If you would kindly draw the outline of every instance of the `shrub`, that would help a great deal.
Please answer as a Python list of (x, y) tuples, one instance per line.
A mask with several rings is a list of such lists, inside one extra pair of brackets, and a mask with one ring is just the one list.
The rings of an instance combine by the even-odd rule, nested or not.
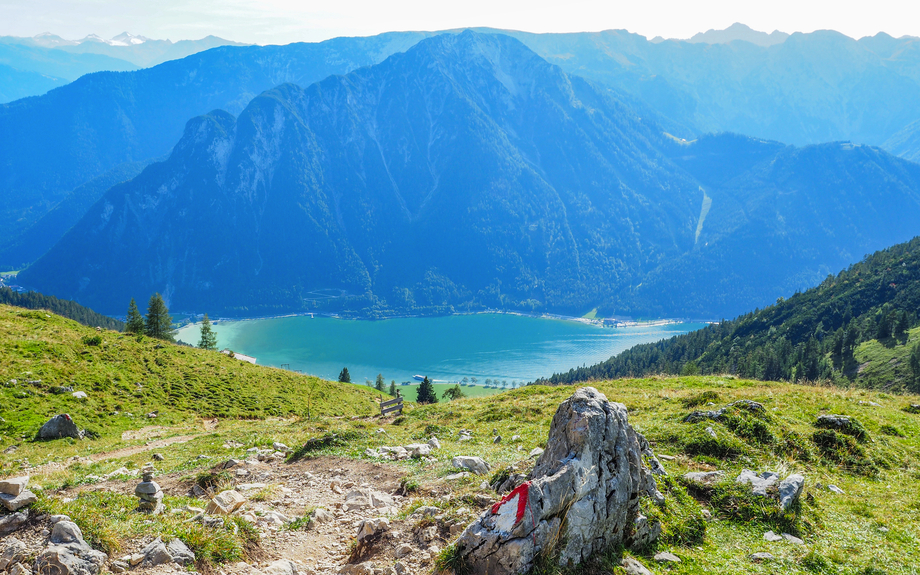
[(875, 476), (879, 471), (878, 465), (867, 457), (864, 449), (858, 443), (854, 437), (840, 433), (831, 429), (822, 429), (812, 434), (812, 440), (821, 455), (826, 459), (841, 465), (846, 469), (865, 476)]
[(900, 437), (905, 437), (904, 433), (900, 429), (896, 427), (891, 425), (885, 424), (880, 427), (881, 433), (891, 436)]
[(354, 441), (364, 438), (364, 434), (356, 431), (344, 431), (339, 433), (329, 433), (307, 440), (303, 446), (293, 452), (288, 458), (288, 462), (292, 462), (297, 461), (314, 452), (335, 447), (343, 447)]
[(82, 344), (89, 346), (98, 346), (102, 344), (102, 337), (98, 335), (94, 335), (90, 336), (82, 336)]

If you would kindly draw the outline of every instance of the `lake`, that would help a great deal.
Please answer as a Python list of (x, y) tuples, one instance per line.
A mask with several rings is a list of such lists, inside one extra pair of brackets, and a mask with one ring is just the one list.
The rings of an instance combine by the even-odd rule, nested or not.
[[(235, 321), (221, 321), (214, 324), (219, 347), (256, 357), (259, 365), (283, 367), (334, 380), (343, 367), (348, 367), (353, 382), (374, 381), (378, 373), (382, 373), (387, 383), (410, 381), (418, 373), (438, 382), (458, 381), (465, 377), (476, 377), (482, 385), (486, 379), (527, 382), (578, 366), (595, 364), (637, 344), (656, 341), (703, 327), (701, 323), (673, 323), (662, 325), (607, 328), (576, 321), (530, 317), (510, 314), (474, 314), (420, 318), (401, 318), (373, 321), (301, 316)], [(178, 339), (196, 345), (200, 336), (199, 324), (180, 329)]]

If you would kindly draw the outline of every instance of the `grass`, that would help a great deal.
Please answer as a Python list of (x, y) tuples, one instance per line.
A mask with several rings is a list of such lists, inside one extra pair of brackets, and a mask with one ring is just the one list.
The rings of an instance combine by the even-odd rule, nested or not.
[[(98, 549), (117, 551), (140, 533), (182, 537), (205, 562), (220, 563), (244, 558), (251, 543), (250, 525), (209, 533), (169, 513), (153, 518), (133, 513), (134, 499), (109, 492), (85, 493), (67, 504), (52, 495), (60, 487), (90, 482), (123, 466), (138, 470), (151, 458), (149, 450), (95, 462), (85, 458), (104, 451), (143, 443), (151, 437), (122, 440), (120, 435), (156, 424), (156, 439), (183, 435), (189, 440), (157, 449), (166, 459), (157, 463), (158, 474), (169, 473), (218, 489), (228, 478), (212, 467), (229, 457), (242, 458), (249, 447), (267, 448), (276, 440), (296, 448), (292, 458), (331, 455), (366, 459), (365, 449), (424, 441), (436, 434), (442, 444), (435, 462), (409, 460), (392, 463), (405, 472), (402, 490), (410, 496), (405, 508), (434, 504), (445, 513), (472, 520), (481, 477), (474, 475), (444, 483), (441, 478), (455, 472), (449, 461), (456, 455), (479, 455), (498, 473), (512, 465), (522, 474), (534, 466), (527, 454), (535, 447), (544, 447), (555, 408), (575, 390), (571, 387), (528, 387), (486, 397), (475, 397), (425, 406), (408, 403), (400, 418), (379, 418), (373, 392), (365, 387), (322, 382), (324, 393), (315, 402), (313, 419), (305, 419), (304, 376), (238, 362), (225, 356), (102, 332), (100, 345), (86, 345), (82, 338), (99, 333), (58, 317), (21, 317), (13, 307), (0, 309), (0, 382), (17, 379), (17, 384), (0, 386), (0, 413), (6, 421), (0, 441), (0, 476), (17, 474), (26, 461), (47, 466), (33, 475), (32, 484), (44, 488), (39, 510), (71, 515)], [(671, 477), (658, 483), (668, 500), (662, 508), (643, 500), (645, 514), (663, 523), (663, 535), (657, 546), (638, 555), (650, 568), (677, 574), (727, 573), (865, 573), (910, 574), (920, 562), (920, 499), (915, 486), (920, 477), (920, 414), (905, 410), (920, 397), (874, 391), (753, 381), (715, 376), (626, 379), (592, 384), (614, 401), (627, 405), (631, 423), (649, 439), (657, 453), (676, 457), (662, 462)], [(772, 508), (733, 485), (733, 478), (744, 468), (756, 471), (801, 472), (807, 477), (801, 504), (790, 516), (778, 516)], [(99, 435), (95, 440), (28, 441), (44, 417), (65, 410)], [(733, 408), (721, 421), (681, 423), (694, 408), (717, 409), (744, 398), (764, 405), (764, 415)], [(867, 440), (814, 426), (820, 414), (844, 414), (860, 422)], [(725, 483), (698, 491), (679, 479), (685, 472), (717, 469), (725, 471)], [(619, 573), (620, 550), (612, 550), (575, 573)], [(807, 541), (804, 547), (762, 540), (768, 529), (797, 533)], [(49, 391), (54, 385), (73, 385), (91, 395), (84, 403)], [(655, 565), (649, 555), (658, 550), (672, 551), (683, 563), (666, 568)], [(772, 553), (778, 561), (756, 564), (746, 557), (761, 550)], [(166, 497), (167, 508), (202, 504), (199, 500)], [(441, 566), (455, 565), (456, 552), (444, 549)], [(217, 427), (203, 428), (202, 417), (219, 417)], [(459, 429), (472, 429), (471, 441), (458, 442)], [(139, 416), (156, 408), (161, 414), (153, 421)], [(844, 493), (838, 495), (818, 485), (837, 485)], [(440, 498), (447, 484), (454, 494), (448, 501)], [(550, 562), (541, 567), (545, 573), (560, 573)], [(493, 430), (505, 439), (494, 445)], [(84, 458), (64, 468), (75, 455)], [(705, 510), (714, 519), (702, 521)]]
[(920, 340), (920, 326), (909, 330), (907, 338), (900, 339), (888, 338), (884, 340), (871, 340), (861, 343), (855, 351), (854, 356), (857, 361), (860, 384), (869, 387), (895, 391), (902, 390), (908, 385), (912, 376), (909, 364), (909, 354), (914, 345)]
[[(79, 425), (103, 437), (120, 437), (122, 432), (151, 424), (177, 426), (192, 418), (261, 419), (268, 417), (305, 416), (310, 408), (327, 416), (372, 414), (377, 411), (376, 394), (363, 386), (328, 382), (282, 370), (251, 365), (218, 353), (169, 344), (143, 337), (136, 337), (111, 331), (97, 331), (52, 314), (0, 305), (0, 418), (0, 443), (8, 444), (11, 439), (32, 438), (47, 418), (59, 413), (69, 413)], [(70, 394), (52, 394), (52, 387), (70, 386), (89, 395), (85, 400), (74, 399)], [(145, 414), (158, 411), (156, 420), (146, 419)], [(310, 395), (311, 384), (318, 388)]]

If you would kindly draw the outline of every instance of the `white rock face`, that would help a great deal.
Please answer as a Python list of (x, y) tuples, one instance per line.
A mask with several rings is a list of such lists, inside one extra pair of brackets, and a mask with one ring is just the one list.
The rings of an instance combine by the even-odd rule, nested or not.
[[(477, 575), (507, 575), (524, 573), (532, 567), (534, 559), (546, 545), (561, 541), (560, 560), (561, 565), (577, 565), (596, 552), (614, 545), (633, 543), (639, 521), (639, 499), (644, 496), (663, 502), (652, 474), (643, 462), (643, 455), (652, 455), (647, 442), (629, 426), (626, 407), (609, 401), (594, 388), (582, 388), (560, 405), (553, 419), (546, 450), (537, 461), (530, 480), (518, 487), (466, 529), (458, 539), (471, 573)], [(648, 534), (660, 525), (648, 525)]]
[(736, 483), (743, 484), (751, 484), (753, 494), (765, 497), (767, 496), (767, 489), (777, 483), (780, 477), (777, 473), (771, 472), (764, 472), (759, 475), (749, 470), (745, 469), (740, 473), (736, 479)]
[(791, 474), (780, 483), (779, 488), (779, 502), (781, 511), (785, 512), (792, 508), (792, 507), (798, 499), (804, 487), (805, 481), (805, 477), (799, 474)]

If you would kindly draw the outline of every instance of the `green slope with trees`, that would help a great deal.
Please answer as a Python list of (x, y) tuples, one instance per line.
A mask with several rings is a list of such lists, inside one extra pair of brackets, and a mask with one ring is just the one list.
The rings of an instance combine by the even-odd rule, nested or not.
[(917, 312), (920, 307), (920, 242), (919, 238), (878, 252), (834, 276), (829, 276), (817, 287), (780, 300), (776, 304), (697, 331), (655, 343), (636, 346), (602, 363), (553, 375), (546, 383), (563, 383), (659, 373), (676, 374), (732, 374), (764, 380), (810, 381), (827, 380), (840, 384), (855, 382), (863, 385), (894, 390), (920, 391), (920, 330)]
[(123, 322), (96, 312), (73, 301), (59, 299), (53, 296), (44, 295), (33, 291), (20, 293), (6, 287), (0, 287), (0, 304), (3, 304), (30, 309), (45, 309), (57, 314), (74, 320), (84, 325), (92, 327), (101, 327), (118, 331), (123, 330), (125, 326)]

